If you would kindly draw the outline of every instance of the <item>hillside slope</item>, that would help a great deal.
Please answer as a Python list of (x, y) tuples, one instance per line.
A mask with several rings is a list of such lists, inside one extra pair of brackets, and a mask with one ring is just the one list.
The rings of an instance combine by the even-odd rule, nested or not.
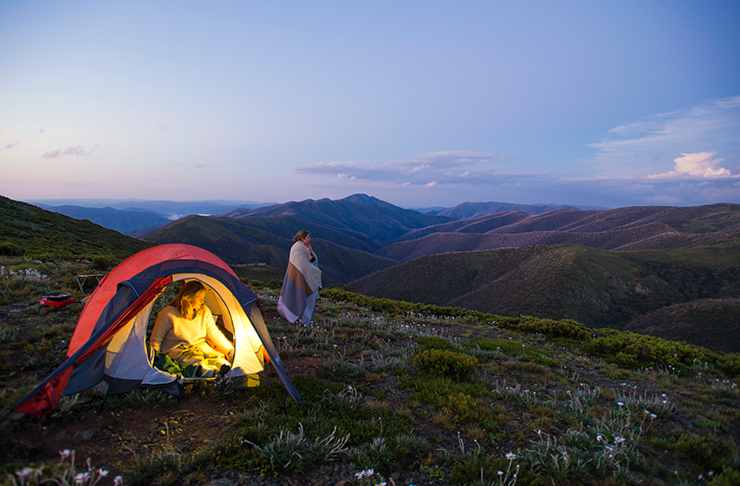
[(40, 204), (39, 206), (46, 210), (62, 214), (80, 220), (86, 219), (106, 228), (115, 230), (125, 234), (142, 228), (156, 226), (165, 224), (170, 221), (164, 215), (142, 209), (126, 209), (122, 210), (109, 207), (99, 208), (95, 208), (69, 205), (55, 206)]
[(736, 352), (740, 350), (740, 299), (703, 299), (686, 303), (673, 305), (639, 316), (627, 324), (625, 330), (676, 341), (684, 341), (717, 351), (730, 352)]
[(740, 297), (740, 238), (733, 237), (709, 246), (686, 249), (651, 251), (608, 251), (577, 245), (552, 245), (477, 252), (448, 253), (421, 257), (350, 283), (357, 292), (377, 297), (448, 306), (459, 306), (484, 312), (509, 316), (528, 315), (560, 319), (571, 318), (590, 326), (605, 327), (622, 327), (638, 316), (671, 305), (699, 299)]
[(447, 216), (461, 220), (481, 217), (501, 213), (514, 211), (532, 215), (540, 214), (565, 209), (575, 209), (571, 207), (562, 205), (537, 205), (515, 204), (496, 202), (465, 202), (453, 207), (424, 211), (425, 214), (441, 216)]
[(307, 223), (311, 223), (336, 230), (349, 235), (363, 235), (378, 248), (384, 244), (395, 239), (412, 230), (436, 224), (454, 221), (451, 217), (426, 215), (416, 211), (403, 209), (373, 197), (361, 194), (357, 194), (340, 200), (321, 199), (287, 203), (268, 207), (230, 211), (222, 215), (233, 218), (254, 217), (278, 217), (289, 216), (298, 218)]
[(595, 211), (569, 210), (556, 211), (534, 216), (524, 216), (520, 213), (508, 213), (433, 226), (407, 233), (396, 241), (378, 250), (376, 254), (400, 261), (407, 261), (421, 256), (456, 251), (473, 251), (555, 244), (579, 244), (609, 250), (619, 249), (626, 250), (675, 248), (686, 248), (710, 244), (731, 234), (740, 233), (740, 206), (727, 203), (687, 208), (665, 207), (634, 207)]
[(102, 227), (89, 221), (75, 219), (58, 213), (47, 211), (38, 207), (0, 196), (0, 254), (26, 256), (39, 259), (61, 258), (65, 259), (105, 257), (115, 261), (120, 261), (135, 253), (154, 245), (150, 243), (123, 235), (116, 231)]
[(307, 229), (317, 236), (312, 242), (320, 261), (325, 283), (345, 283), (396, 264), (398, 262), (363, 251), (342, 246), (341, 243), (354, 244), (360, 247), (367, 246), (366, 242), (335, 230), (304, 222), (293, 216), (269, 218), (242, 218), (190, 216), (174, 222), (164, 228), (145, 236), (146, 240), (157, 244), (172, 243), (185, 243), (201, 247), (217, 255), (230, 264), (264, 263), (277, 268), (283, 273), (287, 267), (289, 250), (292, 244), (292, 236), (300, 229)]

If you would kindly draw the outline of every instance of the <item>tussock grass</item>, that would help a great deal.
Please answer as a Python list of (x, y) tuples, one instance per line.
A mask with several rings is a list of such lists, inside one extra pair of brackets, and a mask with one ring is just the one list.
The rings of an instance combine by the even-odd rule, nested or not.
[[(356, 471), (375, 471), (364, 479), (390, 478), (395, 471), (423, 484), (436, 480), (452, 484), (540, 484), (569, 485), (596, 479), (606, 484), (655, 484), (679, 477), (697, 477), (708, 472), (702, 461), (711, 461), (717, 478), (740, 471), (735, 433), (740, 424), (740, 394), (734, 378), (720, 364), (727, 356), (657, 340), (650, 356), (640, 347), (642, 367), (626, 367), (613, 357), (635, 343), (634, 336), (610, 331), (564, 342), (562, 336), (579, 327), (568, 321), (560, 332), (555, 321), (526, 320), (526, 333), (511, 319), (474, 319), (475, 315), (435, 315), (428, 312), (382, 312), (346, 300), (320, 299), (314, 326), (307, 330), (274, 318), (274, 297), (266, 306), (266, 321), (282, 359), (289, 365), (289, 377), (308, 404), (304, 407), (290, 400), (281, 385), (234, 391), (225, 381), (191, 384), (182, 398), (141, 390), (107, 398), (94, 391), (66, 399), (47, 423), (51, 428), (68, 424), (94, 409), (115, 415), (151, 409), (178, 410), (183, 399), (209, 400), (223, 409), (220, 430), (209, 446), (188, 451), (169, 432), (145, 453), (139, 451), (124, 477), (131, 484), (198, 484), (214, 471), (292, 478), (327, 464), (354, 465)], [(48, 314), (60, 320), (53, 327), (34, 329), (38, 341), (30, 344), (26, 335), (28, 325), (7, 333), (2, 349), (16, 351), (28, 373), (51, 369), (64, 353), (71, 330), (68, 317), (61, 313)], [(671, 368), (666, 367), (668, 351), (678, 351)], [(41, 312), (29, 311), (28, 322), (45, 318)], [(2, 389), (4, 404), (15, 388)]]

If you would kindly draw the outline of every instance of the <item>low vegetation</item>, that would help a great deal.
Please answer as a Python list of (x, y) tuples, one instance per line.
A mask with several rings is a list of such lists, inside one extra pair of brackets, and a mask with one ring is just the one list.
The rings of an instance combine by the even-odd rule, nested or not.
[(150, 243), (120, 234), (119, 232), (107, 229), (85, 220), (81, 221), (56, 213), (45, 211), (35, 206), (19, 202), (0, 196), (0, 212), (2, 219), (0, 226), (0, 255), (12, 257), (23, 257), (44, 261), (74, 261), (79, 259), (91, 262), (96, 269), (108, 269), (132, 254), (154, 245)]
[[(274, 375), (276, 385), (237, 391), (220, 381), (190, 383), (180, 398), (145, 389), (106, 398), (93, 390), (62, 399), (55, 412), (39, 425), (29, 418), (3, 423), (2, 467), (4, 484), (35, 484), (56, 478), (58, 484), (90, 484), (116, 481), (128, 484), (204, 484), (219, 480), (248, 484), (308, 484), (329, 479), (356, 484), (560, 485), (589, 484), (735, 484), (740, 476), (738, 448), (740, 357), (686, 344), (609, 329), (591, 329), (575, 321), (489, 315), (473, 311), (370, 298), (337, 287), (324, 289), (312, 328), (292, 326), (276, 315), (279, 281), (269, 285), (250, 284), (265, 303), (264, 316), (290, 378), (308, 405), (293, 403)], [(80, 299), (84, 297), (72, 276), (89, 270), (89, 262), (50, 263), (3, 256), (6, 273), (0, 281), (4, 299), (0, 312), (3, 377), (0, 404), (5, 411), (62, 361), (81, 306), (77, 304), (57, 309), (38, 306), (37, 296), (51, 290), (67, 290)], [(78, 461), (74, 471), (68, 458), (76, 449)], [(83, 452), (96, 460), (84, 464)]]

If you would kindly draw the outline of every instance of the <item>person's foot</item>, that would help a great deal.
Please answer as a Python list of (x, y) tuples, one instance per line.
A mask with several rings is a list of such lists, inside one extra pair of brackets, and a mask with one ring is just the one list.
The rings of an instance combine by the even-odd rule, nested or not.
[(221, 367), (219, 370), (219, 375), (220, 377), (224, 377), (231, 369), (231, 367), (225, 364), (221, 366)]

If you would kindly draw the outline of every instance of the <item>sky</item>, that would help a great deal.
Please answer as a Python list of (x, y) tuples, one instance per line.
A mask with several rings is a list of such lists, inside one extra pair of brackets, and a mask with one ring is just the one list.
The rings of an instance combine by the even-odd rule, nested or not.
[(740, 7), (739, 1), (623, 0), (616, 2), (573, 1), (341, 2), (174, 1), (27, 1), (0, 1), (0, 195), (17, 200), (81, 198), (287, 202), (365, 194), (408, 208), (451, 207), (466, 201), (613, 207), (656, 205), (687, 206), (740, 201)]

